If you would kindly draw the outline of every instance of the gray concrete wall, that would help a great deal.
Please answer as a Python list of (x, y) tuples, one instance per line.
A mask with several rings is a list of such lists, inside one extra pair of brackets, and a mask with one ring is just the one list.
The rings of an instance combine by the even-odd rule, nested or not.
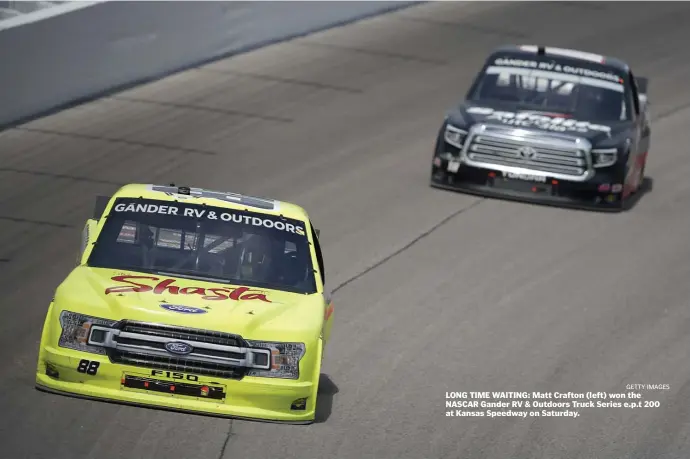
[(30, 14), (41, 18), (18, 17), (0, 22), (0, 129), (127, 86), (153, 79), (223, 56), (334, 26), (419, 2), (98, 2), (80, 6), (73, 4), (60, 14), (51, 13), (55, 8)]

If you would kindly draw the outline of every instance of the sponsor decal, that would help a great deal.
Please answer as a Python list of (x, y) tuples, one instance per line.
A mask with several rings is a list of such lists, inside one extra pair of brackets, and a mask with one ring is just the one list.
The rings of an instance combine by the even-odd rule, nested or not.
[(188, 314), (203, 314), (208, 312), (204, 309), (198, 308), (181, 305), (169, 304), (161, 304), (160, 307), (167, 310), (172, 312), (176, 312)]
[(600, 71), (567, 65), (563, 65), (552, 61), (543, 61), (503, 58), (497, 58), (493, 64), (497, 66), (516, 67), (542, 70), (562, 73), (566, 74), (599, 79), (617, 83), (623, 82), (620, 77), (614, 73), (610, 72)]
[(265, 215), (259, 217), (248, 215), (238, 212), (225, 212), (218, 210), (211, 210), (207, 208), (187, 206), (180, 206), (164, 204), (138, 203), (131, 202), (127, 203), (119, 203), (114, 206), (112, 212), (142, 213), (179, 216), (198, 219), (217, 220), (274, 229), (304, 236), (306, 233), (304, 227), (296, 224), (286, 222), (279, 219), (269, 218)]
[[(210, 301), (220, 301), (225, 300), (238, 301), (259, 300), (267, 303), (271, 303), (264, 292), (245, 287), (229, 288), (222, 287), (214, 288), (193, 287), (176, 285), (177, 279), (163, 279), (152, 276), (126, 275), (118, 275), (111, 278), (112, 281), (128, 285), (118, 285), (106, 288), (105, 293), (107, 295), (113, 293), (151, 293), (159, 295), (163, 294), (178, 295), (199, 295), (202, 299)], [(155, 284), (149, 285), (154, 282)]]
[(531, 111), (512, 112), (508, 111), (500, 111), (485, 107), (469, 107), (466, 112), (473, 114), (484, 115), (486, 120), (495, 120), (507, 125), (519, 127), (535, 127), (546, 130), (557, 132), (579, 132), (584, 133), (592, 131), (598, 131), (608, 133), (612, 130), (609, 126), (595, 124), (570, 118), (549, 116), (543, 113)]
[(184, 342), (169, 342), (165, 344), (165, 349), (170, 353), (178, 355), (185, 355), (190, 354), (193, 350), (192, 346)]
[(623, 185), (621, 184), (613, 184), (611, 187), (611, 192), (614, 193), (620, 193), (623, 189)]
[(510, 179), (515, 179), (529, 181), (533, 181), (542, 183), (546, 183), (546, 177), (544, 176), (528, 174), (515, 173), (511, 172), (503, 172), (503, 176)]
[(448, 172), (454, 173), (458, 172), (461, 165), (460, 161), (454, 160), (450, 160), (448, 163), (447, 168)]

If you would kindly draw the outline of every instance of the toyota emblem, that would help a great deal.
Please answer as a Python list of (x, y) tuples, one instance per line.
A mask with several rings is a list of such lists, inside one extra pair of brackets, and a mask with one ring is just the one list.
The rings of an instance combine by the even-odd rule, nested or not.
[(535, 157), (537, 153), (535, 149), (529, 146), (523, 146), (518, 149), (517, 153), (519, 157), (527, 159), (530, 159)]

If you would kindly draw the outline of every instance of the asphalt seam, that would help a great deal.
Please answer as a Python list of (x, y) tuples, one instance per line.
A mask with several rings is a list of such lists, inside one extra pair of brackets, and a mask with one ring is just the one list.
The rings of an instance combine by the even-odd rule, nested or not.
[(28, 219), (13, 217), (0, 215), (0, 220), (11, 221), (17, 223), (28, 223), (30, 224), (48, 226), (62, 228), (74, 228), (74, 225), (60, 223), (47, 221)]
[(677, 106), (667, 109), (663, 111), (654, 117), (657, 121), (665, 119), (673, 116), (690, 108), (690, 102), (685, 102)]
[(298, 45), (308, 47), (318, 47), (349, 52), (377, 57), (381, 57), (419, 63), (442, 66), (449, 64), (444, 60), (434, 59), (380, 50), (367, 49), (363, 48), (346, 46), (330, 43), (310, 41), (294, 42)]
[(106, 142), (111, 143), (117, 143), (137, 147), (151, 148), (169, 152), (195, 154), (210, 156), (216, 156), (217, 152), (195, 149), (191, 148), (177, 147), (150, 142), (131, 141), (125, 139), (111, 138), (98, 135), (93, 135), (74, 133), (42, 128), (35, 128), (22, 126), (15, 128), (15, 130), (71, 138)]
[(236, 76), (240, 77), (272, 82), (329, 90), (354, 94), (360, 94), (364, 92), (362, 89), (342, 86), (325, 83), (289, 78), (280, 77), (276, 76), (250, 72), (246, 72), (227, 69), (213, 68), (204, 67), (195, 70), (202, 72), (206, 72), (224, 75)]
[(233, 426), (233, 422), (232, 418), (229, 422), (228, 430), (218, 458), (218, 459), (222, 459), (225, 454), (225, 452), (229, 443), (230, 437), (233, 435), (232, 430)]
[(484, 202), (487, 198), (481, 198), (468, 206), (458, 210), (455, 212), (449, 215), (433, 226), (416, 237), (411, 241), (405, 245), (357, 274), (346, 280), (334, 288), (331, 292), (333, 294), (353, 282), (363, 277), (377, 268), (383, 265), (395, 257), (403, 253), (412, 247), (417, 243), (433, 233), (452, 220), (456, 217), (473, 208), (477, 207), (480, 203)]
[(126, 183), (123, 182), (118, 182), (107, 180), (78, 176), (67, 174), (39, 171), (9, 167), (0, 167), (0, 172), (6, 172), (47, 177), (57, 179), (63, 179), (75, 181), (102, 184), (122, 186)]
[(530, 35), (520, 32), (496, 28), (475, 25), (466, 22), (442, 20), (417, 17), (402, 14), (395, 16), (394, 19), (402, 21), (438, 26), (454, 28), (462, 28), (463, 32), (472, 32), (484, 35), (490, 35), (509, 38), (525, 39), (530, 37)]
[(187, 103), (178, 103), (166, 101), (159, 101), (137, 97), (123, 96), (114, 96), (109, 99), (118, 101), (143, 104), (154, 105), (167, 108), (182, 109), (200, 111), (225, 115), (230, 116), (235, 116), (247, 118), (258, 119), (265, 121), (271, 121), (285, 123), (290, 123), (294, 121), (293, 119), (284, 117), (247, 112), (238, 110), (217, 108)]

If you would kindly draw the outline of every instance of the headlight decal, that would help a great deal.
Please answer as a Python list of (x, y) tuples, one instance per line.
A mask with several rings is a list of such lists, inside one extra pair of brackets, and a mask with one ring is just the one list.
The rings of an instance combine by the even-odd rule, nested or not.
[(100, 325), (110, 327), (114, 326), (118, 322), (110, 320), (93, 317), (68, 311), (62, 311), (59, 319), (62, 330), (58, 343), (59, 347), (77, 350), (79, 351), (104, 355), (106, 352), (105, 348), (98, 346), (93, 346), (88, 344), (88, 340), (92, 325)]
[(592, 155), (593, 167), (597, 168), (613, 166), (616, 163), (618, 155), (618, 148), (603, 148), (601, 149), (592, 149), (591, 151)]
[(444, 137), (445, 142), (453, 146), (461, 149), (463, 146), (466, 137), (468, 133), (464, 130), (458, 128), (450, 124), (445, 126)]
[(258, 348), (269, 349), (271, 352), (271, 370), (264, 370), (250, 369), (246, 376), (250, 376), (290, 379), (299, 379), (299, 365), (301, 360), (305, 353), (305, 345), (302, 343), (283, 343), (259, 341), (253, 341), (247, 340), (248, 344), (253, 348)]

